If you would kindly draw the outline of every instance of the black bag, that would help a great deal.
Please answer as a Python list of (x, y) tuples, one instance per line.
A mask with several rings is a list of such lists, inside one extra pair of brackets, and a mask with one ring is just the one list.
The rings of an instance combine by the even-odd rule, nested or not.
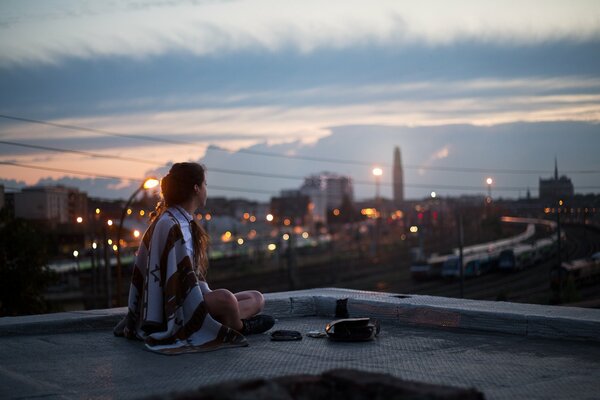
[(380, 333), (380, 325), (378, 320), (371, 318), (348, 318), (333, 321), (326, 325), (325, 331), (330, 339), (334, 341), (367, 341), (372, 340)]

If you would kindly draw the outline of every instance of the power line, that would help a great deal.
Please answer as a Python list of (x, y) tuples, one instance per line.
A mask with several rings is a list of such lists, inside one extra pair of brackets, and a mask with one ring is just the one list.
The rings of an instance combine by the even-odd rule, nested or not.
[(41, 170), (74, 174), (79, 175), (88, 176), (99, 179), (122, 180), (131, 181), (135, 182), (140, 180), (139, 178), (123, 177), (107, 175), (103, 175), (95, 173), (59, 168), (49, 167), (43, 167), (37, 166), (8, 161), (0, 161), (0, 164), (15, 166), (25, 168)]
[(69, 153), (83, 155), (95, 158), (100, 158), (121, 160), (147, 164), (152, 165), (158, 165), (162, 166), (164, 164), (146, 160), (138, 158), (119, 156), (96, 153), (78, 150), (67, 149), (45, 146), (12, 142), (0, 140), (0, 144), (4, 144), (28, 148), (65, 153)]
[[(0, 140), (0, 144), (5, 144), (30, 148), (46, 150), (64, 153), (73, 153), (98, 158), (112, 159), (135, 162), (159, 166), (164, 166), (164, 164), (137, 158), (109, 155), (84, 151), (64, 149), (53, 147), (27, 144), (5, 141)], [(280, 174), (225, 169), (217, 168), (210, 168), (209, 171), (236, 175), (251, 176), (266, 178), (272, 178), (294, 180), (303, 180), (305, 177)], [(476, 190), (481, 189), (476, 187), (464, 187), (448, 185), (436, 185), (437, 188), (446, 189), (457, 189)], [(376, 183), (371, 181), (353, 181), (354, 184), (374, 186)], [(428, 188), (432, 185), (418, 184), (405, 184), (405, 187)], [(523, 190), (523, 188), (504, 188), (504, 190)], [(382, 185), (387, 186), (392, 186), (391, 182), (383, 182)]]
[[(124, 180), (132, 182), (140, 182), (139, 178), (109, 175), (105, 175), (83, 171), (34, 165), (20, 163), (7, 161), (0, 161), (0, 164), (8, 165), (25, 168), (49, 171), (60, 172), (87, 176), (99, 179)], [(403, 186), (408, 187), (432, 189), (459, 190), (481, 191), (485, 188), (477, 186), (460, 186), (437, 184), (415, 184), (407, 183)], [(265, 194), (276, 194), (275, 192), (265, 190), (229, 187), (225, 186), (211, 185), (210, 187), (218, 190), (231, 191), (247, 192)], [(522, 187), (495, 187), (494, 190), (499, 191), (520, 191), (529, 189)], [(600, 187), (582, 187), (582, 189), (600, 189)], [(240, 171), (230, 171), (236, 173)], [(283, 178), (283, 175), (278, 176)], [(365, 184), (368, 182), (361, 182)]]
[(108, 136), (128, 138), (138, 140), (144, 140), (165, 143), (190, 146), (188, 145), (198, 145), (197, 143), (173, 140), (174, 139), (159, 138), (151, 136), (126, 134), (109, 131), (93, 128), (83, 127), (75, 125), (53, 123), (53, 122), (32, 119), (0, 114), (0, 118), (43, 125), (56, 127), (64, 129), (94, 133)]
[[(0, 114), (1, 118), (22, 122), (38, 124), (56, 127), (64, 129), (96, 133), (103, 135), (172, 144), (190, 146), (200, 146), (209, 150), (215, 150), (230, 153), (234, 153), (234, 151), (217, 147), (211, 147), (193, 142), (161, 138), (145, 135), (133, 135), (114, 132), (110, 131), (67, 124), (60, 124), (47, 121), (33, 119)], [(446, 172), (462, 172), (486, 174), (545, 174), (551, 172), (550, 170), (503, 169), (476, 168), (464, 167), (436, 166), (424, 166), (404, 164), (403, 169), (432, 170)], [(306, 161), (369, 166), (376, 164), (386, 167), (391, 167), (390, 163), (377, 163), (364, 161), (294, 155), (286, 155), (246, 149), (240, 149), (236, 152), (260, 156), (302, 160)], [(600, 170), (570, 170), (563, 173), (574, 174), (591, 174), (600, 173)]]
[[(139, 182), (140, 178), (125, 177), (121, 176), (103, 175), (89, 172), (58, 168), (38, 166), (6, 161), (0, 161), (0, 164), (32, 169), (67, 173), (92, 177), (98, 179), (123, 180), (133, 182)], [(210, 187), (218, 190), (240, 192), (244, 192), (264, 194), (275, 194), (275, 192), (257, 189), (253, 189), (241, 188), (212, 185)]]

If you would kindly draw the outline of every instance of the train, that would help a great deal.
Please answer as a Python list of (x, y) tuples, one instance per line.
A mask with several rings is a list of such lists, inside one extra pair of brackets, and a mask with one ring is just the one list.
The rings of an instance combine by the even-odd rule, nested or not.
[(600, 252), (596, 252), (592, 256), (575, 260), (562, 262), (559, 268), (552, 269), (550, 276), (551, 288), (554, 290), (565, 287), (569, 281), (578, 286), (583, 286), (600, 280)]
[[(479, 276), (490, 271), (493, 266), (494, 258), (488, 253), (474, 253), (463, 256), (463, 266), (464, 276), (467, 278)], [(448, 258), (444, 263), (441, 272), (441, 278), (456, 278), (460, 276), (460, 256), (453, 256)]]
[[(537, 225), (546, 226), (552, 230), (556, 227), (556, 223), (552, 221), (526, 218), (503, 217), (501, 221), (511, 223), (526, 223), (527, 227), (523, 232), (517, 235), (492, 242), (468, 246), (463, 249), (463, 266), (464, 276), (468, 278), (484, 274), (496, 269), (511, 271), (523, 269), (547, 259), (555, 254), (557, 246), (556, 237), (548, 237), (532, 241), (535, 235)], [(454, 249), (451, 254), (441, 255), (434, 254), (425, 261), (413, 263), (410, 268), (411, 276), (414, 280), (424, 280), (442, 277), (448, 279), (460, 277), (460, 264), (459, 249)], [(563, 232), (561, 238), (565, 237)]]
[(506, 271), (521, 270), (532, 266), (549, 258), (555, 254), (557, 249), (556, 237), (549, 237), (547, 238), (540, 239), (530, 244), (526, 243), (520, 244), (512, 248), (503, 250), (499, 253), (497, 266), (499, 271)]

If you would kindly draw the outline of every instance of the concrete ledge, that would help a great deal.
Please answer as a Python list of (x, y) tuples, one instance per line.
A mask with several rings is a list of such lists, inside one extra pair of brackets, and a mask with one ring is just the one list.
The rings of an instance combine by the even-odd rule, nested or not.
[[(386, 323), (403, 324), (439, 328), (449, 328), (503, 333), (524, 336), (558, 339), (600, 341), (600, 310), (570, 307), (548, 306), (488, 301), (480, 301), (417, 295), (405, 295), (330, 288), (265, 294), (266, 303), (264, 312), (278, 318), (286, 318), (316, 316), (335, 318), (336, 300), (348, 297), (347, 309), (351, 317), (369, 316), (377, 318)], [(106, 329), (110, 331), (126, 312), (126, 307), (121, 308), (29, 316), (0, 318), (0, 336), (49, 334)]]
[(79, 332), (106, 329), (112, 329), (123, 317), (127, 311), (126, 307), (118, 308), (86, 311), (70, 312), (14, 317), (6, 317), (0, 318), (0, 337), (5, 336), (26, 335), (49, 334)]

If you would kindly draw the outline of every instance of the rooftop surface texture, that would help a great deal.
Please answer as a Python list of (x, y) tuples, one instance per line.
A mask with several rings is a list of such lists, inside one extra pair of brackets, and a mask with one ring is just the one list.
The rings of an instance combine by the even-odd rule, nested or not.
[(144, 350), (143, 343), (112, 336), (112, 327), (125, 314), (125, 308), (0, 319), (0, 399), (41, 398), (137, 398), (196, 388), (235, 379), (269, 378), (295, 374), (320, 374), (331, 369), (346, 368), (390, 374), (402, 379), (467, 388), (472, 387), (484, 393), (487, 399), (598, 399), (600, 391), (600, 310), (453, 299), (428, 296), (410, 296), (339, 289), (314, 289), (302, 291), (267, 294), (266, 312), (279, 319), (274, 329), (291, 329), (306, 333), (312, 330), (322, 330), (334, 317), (336, 300), (347, 297), (350, 317), (378, 317), (381, 322), (381, 334), (373, 342), (343, 343), (307, 337), (297, 342), (272, 342), (268, 334), (248, 336), (249, 347), (174, 356), (160, 355)]

